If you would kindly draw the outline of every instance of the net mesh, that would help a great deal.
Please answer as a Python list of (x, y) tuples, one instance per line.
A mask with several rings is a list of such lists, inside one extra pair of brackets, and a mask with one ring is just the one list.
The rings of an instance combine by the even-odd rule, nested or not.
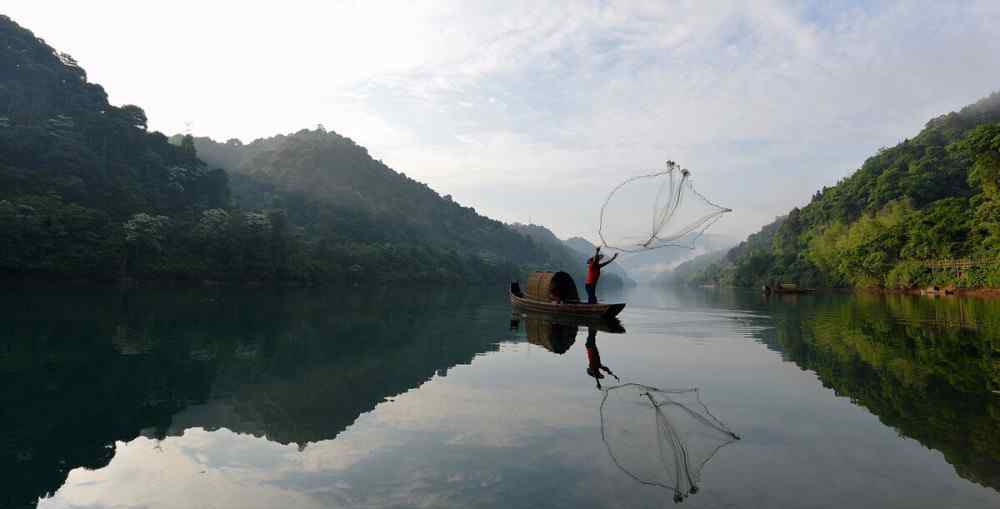
[(671, 246), (693, 248), (696, 241), (716, 221), (731, 210), (713, 203), (695, 190), (692, 184), (690, 171), (682, 168), (672, 161), (668, 161), (666, 170), (630, 178), (617, 186), (610, 192), (602, 208), (598, 233), (604, 247), (624, 252), (637, 252)]
[(606, 388), (600, 409), (602, 438), (615, 465), (631, 478), (643, 484), (671, 490), (675, 503), (698, 491), (702, 469), (719, 449), (739, 439), (727, 426), (715, 417), (701, 401), (697, 389), (664, 390), (635, 383), (629, 383)]

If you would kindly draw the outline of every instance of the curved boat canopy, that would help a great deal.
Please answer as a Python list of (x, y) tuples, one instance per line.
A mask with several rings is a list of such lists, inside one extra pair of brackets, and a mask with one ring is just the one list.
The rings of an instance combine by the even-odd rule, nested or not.
[(535, 272), (528, 277), (526, 292), (527, 296), (534, 299), (544, 301), (579, 302), (580, 300), (576, 285), (572, 277), (568, 273), (561, 271), (556, 272)]

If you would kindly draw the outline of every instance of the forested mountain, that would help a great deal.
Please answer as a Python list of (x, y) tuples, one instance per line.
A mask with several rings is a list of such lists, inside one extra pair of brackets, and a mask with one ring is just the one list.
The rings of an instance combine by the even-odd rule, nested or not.
[(225, 206), (229, 198), (225, 172), (207, 169), (196, 157), (191, 146), (179, 147), (171, 145), (163, 134), (147, 132), (145, 112), (135, 106), (115, 107), (109, 104), (104, 89), (87, 81), (86, 74), (69, 55), (59, 53), (5, 16), (0, 15), (0, 273), (40, 273), (79, 277), (116, 274), (155, 255), (173, 251), (164, 241), (177, 233), (183, 224), (195, 221), (200, 210)]
[[(395, 279), (447, 279), (453, 277), (478, 280), (516, 275), (517, 268), (563, 268), (567, 260), (562, 250), (554, 250), (464, 206), (370, 157), (366, 149), (347, 138), (321, 128), (256, 140), (246, 145), (235, 139), (222, 143), (203, 137), (193, 139), (198, 155), (209, 164), (229, 171), (234, 206), (244, 209), (284, 210), (289, 223), (316, 264), (333, 263), (322, 270), (334, 273), (344, 266), (377, 268), (380, 276)], [(183, 143), (183, 136), (174, 136), (175, 143)]]
[(347, 138), (319, 129), (242, 144), (235, 140), (222, 144), (180, 136), (174, 145), (162, 134), (147, 131), (145, 112), (137, 106), (112, 107), (102, 87), (88, 82), (85, 71), (68, 55), (60, 53), (6, 16), (0, 16), (0, 272), (8, 275), (106, 279), (115, 278), (314, 282), (327, 281), (499, 281), (531, 269), (552, 267), (560, 258), (499, 222), (486, 218), (371, 158), (365, 149)]
[[(869, 158), (859, 170), (836, 185), (817, 192), (807, 206), (794, 209), (728, 252), (723, 260), (702, 270), (692, 281), (697, 284), (714, 283), (731, 286), (755, 286), (775, 280), (819, 287), (873, 287), (910, 288), (933, 284), (953, 284), (969, 287), (1000, 287), (1000, 98), (1000, 91), (961, 110), (932, 119), (918, 135)], [(933, 270), (931, 261), (966, 259), (974, 261), (973, 268)]]

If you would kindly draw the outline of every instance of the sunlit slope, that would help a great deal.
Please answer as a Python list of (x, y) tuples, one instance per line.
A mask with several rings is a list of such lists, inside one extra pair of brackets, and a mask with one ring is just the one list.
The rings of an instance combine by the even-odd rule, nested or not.
[[(818, 287), (885, 287), (904, 288), (951, 283), (972, 287), (1000, 287), (1000, 166), (1000, 93), (995, 93), (974, 104), (929, 121), (919, 134), (867, 159), (861, 168), (834, 186), (817, 191), (808, 205), (791, 211), (729, 251), (722, 262), (711, 265), (691, 280), (695, 284), (715, 283), (731, 286), (755, 286), (774, 280)], [(928, 262), (969, 258), (977, 262), (973, 268), (932, 272)]]

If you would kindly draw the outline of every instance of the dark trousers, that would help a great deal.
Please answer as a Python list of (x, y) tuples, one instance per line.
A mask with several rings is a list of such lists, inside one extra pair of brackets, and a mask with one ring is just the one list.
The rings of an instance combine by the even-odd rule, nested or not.
[(585, 288), (588, 296), (588, 304), (594, 304), (598, 303), (596, 293), (596, 284), (585, 284)]

